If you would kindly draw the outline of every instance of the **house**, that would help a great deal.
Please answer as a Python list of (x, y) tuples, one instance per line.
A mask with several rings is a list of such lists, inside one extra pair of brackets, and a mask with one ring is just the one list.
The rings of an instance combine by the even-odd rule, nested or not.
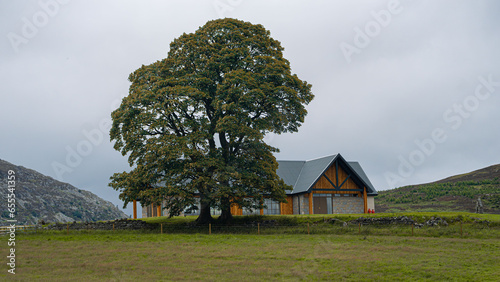
[[(375, 209), (374, 198), (378, 193), (358, 162), (347, 161), (339, 154), (338, 154), (307, 161), (278, 161), (279, 167), (277, 173), (293, 190), (286, 190), (287, 198), (287, 203), (279, 203), (266, 198), (265, 203), (266, 209), (254, 210), (243, 209), (236, 205), (231, 207), (232, 215), (269, 214), (341, 214), (364, 213)], [(166, 212), (156, 205), (143, 207), (142, 217), (158, 216)], [(134, 218), (136, 218), (136, 210), (134, 201)], [(213, 210), (214, 216), (221, 211)]]

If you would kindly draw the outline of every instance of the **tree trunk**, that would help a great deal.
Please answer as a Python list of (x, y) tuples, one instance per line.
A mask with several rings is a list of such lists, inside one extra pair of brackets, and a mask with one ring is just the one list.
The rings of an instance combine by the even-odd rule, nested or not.
[(200, 215), (199, 216), (196, 220), (196, 224), (205, 224), (209, 223), (213, 221), (213, 219), (210, 212), (210, 205), (205, 204), (201, 203)]
[(220, 200), (222, 204), (221, 207), (221, 214), (217, 220), (219, 223), (224, 224), (231, 224), (233, 220), (233, 217), (231, 213), (231, 203), (229, 199), (225, 198)]
[(230, 211), (230, 208), (224, 208), (223, 210), (222, 208), (221, 214), (217, 220), (219, 223), (224, 224), (231, 224), (233, 220), (233, 217)]

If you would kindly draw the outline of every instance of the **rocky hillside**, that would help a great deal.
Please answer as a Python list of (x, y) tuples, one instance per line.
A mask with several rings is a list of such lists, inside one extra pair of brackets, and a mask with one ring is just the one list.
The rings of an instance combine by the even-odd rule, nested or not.
[(102, 199), (91, 192), (79, 189), (67, 183), (63, 183), (41, 174), (33, 170), (14, 165), (6, 161), (0, 160), (0, 197), (5, 204), (2, 203), (0, 213), (1, 220), (0, 224), (5, 225), (4, 220), (9, 219), (9, 213), (7, 209), (7, 202), (8, 186), (7, 179), (9, 170), (15, 171), (15, 182), (16, 214), (17, 224), (35, 224), (41, 220), (48, 222), (98, 221), (99, 220), (110, 220), (122, 218), (126, 218), (128, 216), (111, 203)]
[(494, 165), (479, 170), (446, 178), (432, 183), (402, 187), (386, 191), (380, 191), (375, 201), (377, 212), (419, 211), (458, 211), (475, 212), (478, 198), (480, 198), (485, 213), (489, 213), (500, 214), (500, 165)]

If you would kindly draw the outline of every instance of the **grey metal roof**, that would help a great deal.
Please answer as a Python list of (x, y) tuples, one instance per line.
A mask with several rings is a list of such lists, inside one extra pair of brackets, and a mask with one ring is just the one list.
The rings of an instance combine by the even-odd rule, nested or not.
[(293, 193), (303, 193), (308, 191), (321, 176), (326, 169), (328, 168), (330, 163), (335, 159), (336, 155), (332, 155), (318, 159), (307, 161), (304, 164), (298, 179), (294, 186)]
[(349, 161), (348, 163), (365, 183), (367, 184), (367, 188), (369, 188), (367, 194), (371, 196), (373, 195), (374, 196), (378, 195), (378, 194), (372, 183), (370, 181), (368, 177), (364, 171), (361, 166), (358, 162), (353, 162)]
[(292, 186), (293, 190), (288, 192), (287, 194), (305, 193), (309, 191), (319, 179), (322, 175), (332, 164), (338, 158), (346, 164), (358, 177), (366, 186), (368, 191), (367, 195), (377, 195), (377, 192), (358, 162), (346, 162), (340, 154), (338, 154), (307, 161), (286, 161), (278, 160), (279, 167), (278, 168), (277, 173), (284, 181), (288, 185)]
[(279, 166), (277, 170), (277, 174), (284, 180), (285, 184), (289, 185), (294, 186), (299, 176), (305, 161), (279, 161), (278, 160)]

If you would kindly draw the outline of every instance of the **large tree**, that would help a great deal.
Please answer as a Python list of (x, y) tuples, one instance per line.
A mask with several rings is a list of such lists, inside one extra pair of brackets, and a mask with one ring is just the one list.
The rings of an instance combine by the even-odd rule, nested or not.
[(283, 56), (280, 42), (271, 38), (270, 33), (263, 26), (232, 19), (211, 20), (193, 33), (182, 35), (171, 43), (167, 58), (137, 69), (129, 77), (131, 84), (128, 96), (124, 98), (119, 108), (112, 113), (113, 124), (110, 133), (115, 149), (127, 156), (133, 171), (117, 173), (112, 176), (110, 186), (121, 192), (120, 197), (126, 204), (137, 198), (143, 204), (159, 203), (166, 200), (170, 216), (177, 215), (200, 200), (201, 208), (198, 222), (211, 221), (210, 208), (219, 208), (222, 212), (220, 219), (225, 222), (231, 219), (230, 206), (234, 204), (251, 209), (262, 208), (264, 197), (282, 202), (286, 201), (285, 189), (290, 188), (276, 175), (277, 163), (273, 153), (279, 150), (263, 142), (265, 134), (272, 133), (296, 132), (307, 114), (305, 107), (313, 98), (310, 84), (291, 74), (290, 63)]

